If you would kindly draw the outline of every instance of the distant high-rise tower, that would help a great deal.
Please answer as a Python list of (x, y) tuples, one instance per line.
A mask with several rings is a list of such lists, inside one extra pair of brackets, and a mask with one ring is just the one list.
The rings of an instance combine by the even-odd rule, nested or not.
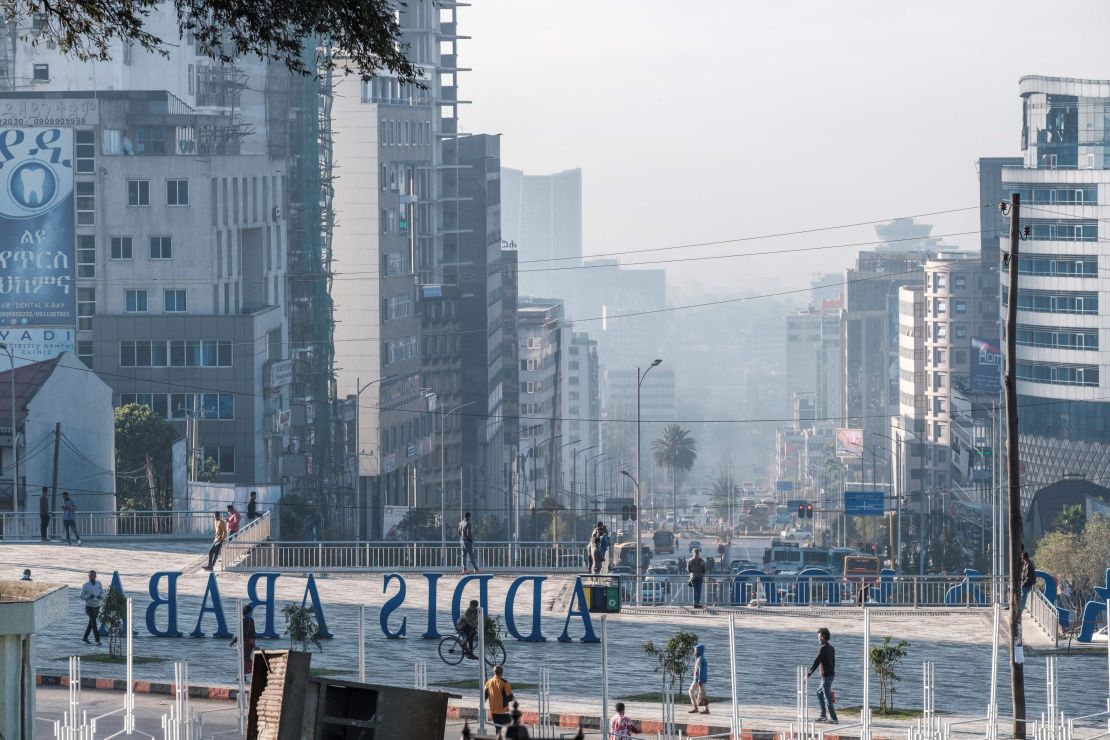
[(574, 169), (548, 175), (532, 175), (510, 168), (502, 168), (502, 238), (517, 244), (521, 268), (520, 293), (568, 298), (570, 293), (562, 287), (572, 284), (568, 276), (574, 271), (549, 270), (543, 268), (570, 267), (579, 264), (582, 254), (582, 202), (581, 169)]

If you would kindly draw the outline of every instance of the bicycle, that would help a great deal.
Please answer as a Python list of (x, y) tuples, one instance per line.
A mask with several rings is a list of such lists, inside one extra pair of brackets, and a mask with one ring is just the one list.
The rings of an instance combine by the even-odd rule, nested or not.
[[(477, 655), (468, 652), (466, 640), (456, 633), (442, 638), (438, 647), (439, 656), (444, 663), (452, 666), (460, 664), (464, 658), (477, 660)], [(500, 640), (487, 642), (485, 649), (485, 662), (491, 668), (504, 664), (506, 660), (506, 653)]]

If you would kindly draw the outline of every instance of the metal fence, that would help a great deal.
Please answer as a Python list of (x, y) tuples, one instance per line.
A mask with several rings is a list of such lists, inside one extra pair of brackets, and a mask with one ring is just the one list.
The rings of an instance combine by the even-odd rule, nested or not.
[[(151, 537), (189, 539), (202, 539), (211, 536), (213, 529), (213, 513), (209, 511), (121, 511), (117, 512), (78, 512), (75, 516), (76, 529), (79, 537), (84, 540), (107, 539), (121, 537)], [(0, 541), (40, 541), (40, 515), (36, 513), (0, 513)], [(57, 540), (66, 539), (62, 512), (51, 513), (48, 528), (48, 538)]]
[(271, 512), (267, 511), (250, 521), (237, 532), (227, 538), (220, 552), (220, 561), (222, 570), (228, 570), (238, 563), (237, 558), (241, 558), (253, 551), (254, 547), (267, 541), (271, 535)]
[[(463, 570), (462, 550), (457, 543), (442, 544), (429, 542), (274, 542), (261, 544), (233, 541), (224, 544), (225, 569), (243, 571), (276, 570), (290, 572), (337, 572), (419, 570), (434, 569)], [(475, 544), (474, 550), (480, 569), (485, 572), (581, 572), (584, 568), (584, 557), (581, 543), (526, 542), (522, 543)]]
[(1026, 606), (1032, 619), (1055, 643), (1059, 640), (1059, 613), (1056, 606), (1050, 603), (1039, 588), (1031, 588), (1026, 601)]

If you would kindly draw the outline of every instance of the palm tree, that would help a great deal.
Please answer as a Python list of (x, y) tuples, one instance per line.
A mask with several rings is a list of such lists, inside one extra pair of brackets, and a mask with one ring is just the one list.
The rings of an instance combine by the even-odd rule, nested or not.
[(712, 484), (710, 492), (710, 500), (714, 508), (717, 509), (719, 516), (727, 521), (730, 519), (729, 515), (737, 489), (728, 474), (722, 471), (717, 478)]
[(692, 467), (697, 458), (697, 444), (695, 439), (691, 436), (689, 431), (676, 424), (670, 424), (664, 427), (659, 437), (652, 442), (652, 454), (655, 464), (670, 469), (672, 480), (672, 514), (676, 528), (678, 523), (677, 508), (677, 488), (676, 483), (677, 471), (688, 472)]

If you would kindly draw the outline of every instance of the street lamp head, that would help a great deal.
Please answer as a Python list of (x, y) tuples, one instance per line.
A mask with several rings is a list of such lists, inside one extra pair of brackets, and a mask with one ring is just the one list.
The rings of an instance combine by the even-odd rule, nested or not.
[(659, 365), (663, 362), (661, 358), (658, 359), (656, 359), (651, 363), (651, 367), (654, 367)]

